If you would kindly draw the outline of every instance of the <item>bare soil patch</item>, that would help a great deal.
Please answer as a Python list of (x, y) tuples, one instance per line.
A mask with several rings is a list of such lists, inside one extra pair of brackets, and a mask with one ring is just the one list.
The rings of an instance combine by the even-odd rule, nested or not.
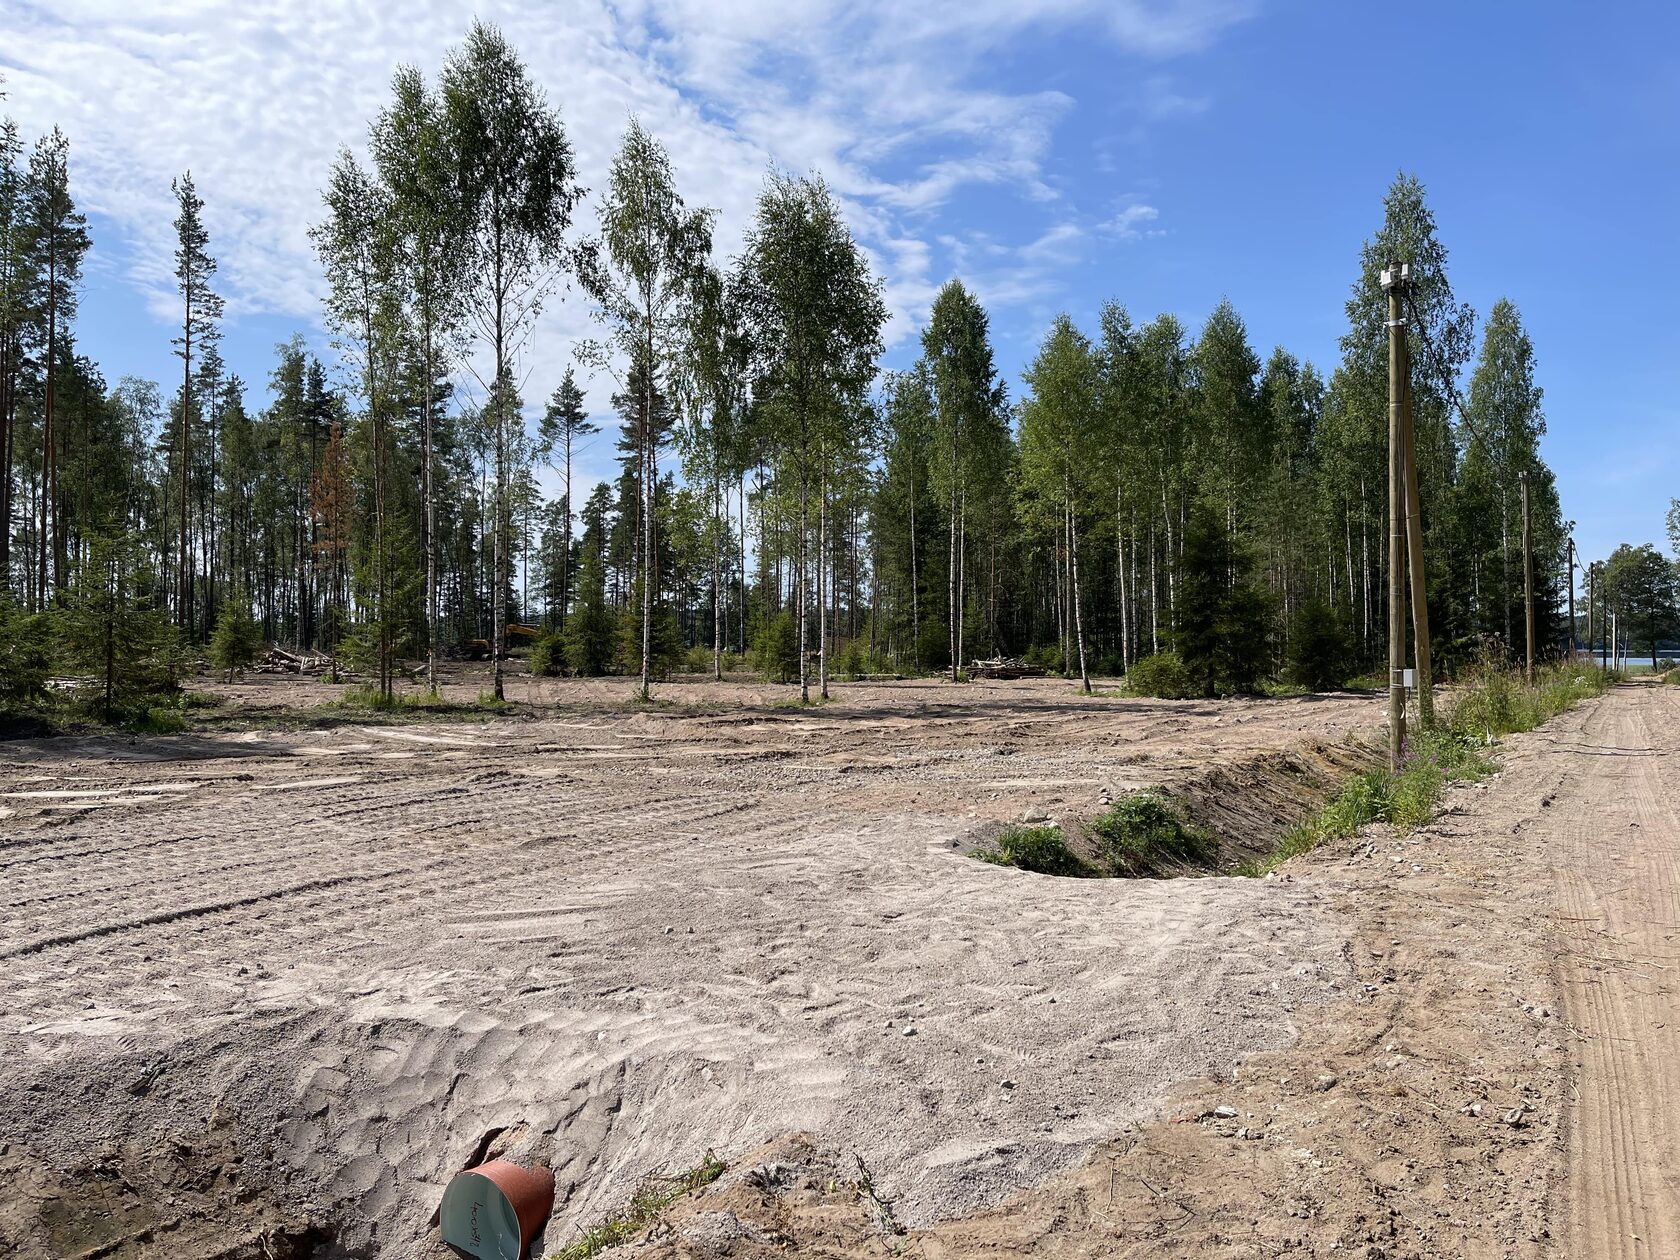
[[(41, 1169), (37, 1195), (0, 1214), (0, 1251), (57, 1255), (50, 1220), (104, 1215), (111, 1235), (87, 1254), (141, 1254), (167, 1235), (176, 1255), (207, 1255), (210, 1236), (387, 1256), (427, 1253), (430, 1216), (447, 1176), (482, 1149), (551, 1162), (561, 1187), (550, 1247), (618, 1204), (648, 1171), (692, 1166), (710, 1148), (732, 1160), (777, 1134), (802, 1129), (865, 1162), (910, 1228), (987, 1207), (1080, 1163), (1121, 1125), (1153, 1115), (1173, 1080), (1227, 1077), (1247, 1054), (1284, 1045), (1352, 980), (1342, 937), (1316, 880), (1071, 881), (986, 866), (963, 856), (983, 828), (1034, 812), (1084, 818), (1119, 791), (1228, 773), (1240, 784), (1256, 759), (1332, 746), (1376, 716), (1365, 696), (1187, 702), (1085, 699), (1063, 681), (843, 685), (822, 709), (782, 708), (789, 689), (694, 682), (662, 689), (683, 707), (625, 711), (625, 683), (528, 682), (538, 701), (515, 717), (313, 721), (323, 683), (265, 677), (227, 689), (253, 720), (181, 736), (36, 740), (0, 746), (6, 932), (0, 951), (0, 1139), (14, 1167)], [(146, 1206), (86, 1208), (104, 1168)], [(471, 701), (484, 680), (465, 675), (450, 683)]]
[(1675, 1212), (1680, 1175), (1674, 1120), (1680, 1077), (1680, 1034), (1675, 1031), (1675, 889), (1680, 859), (1680, 695), (1648, 684), (1621, 688), (1507, 744), (1504, 770), (1490, 782), (1451, 789), (1441, 818), (1407, 837), (1380, 827), (1287, 864), (1279, 878), (1312, 883), (1327, 894), (1319, 908), (1345, 935), (1351, 982), (1342, 996), (1304, 1015), (1298, 1041), (1245, 1059), (1232, 1072), (1182, 1081), (1159, 1112), (1098, 1145), (1082, 1165), (996, 1207), (917, 1230), (900, 1230), (862, 1186), (845, 1153), (810, 1135), (789, 1135), (742, 1159), (719, 1183), (675, 1207), (639, 1241), (635, 1255), (1006, 1257), (1154, 1257), (1355, 1256), (1378, 1260), (1454, 1257), (1652, 1257), (1680, 1254)]

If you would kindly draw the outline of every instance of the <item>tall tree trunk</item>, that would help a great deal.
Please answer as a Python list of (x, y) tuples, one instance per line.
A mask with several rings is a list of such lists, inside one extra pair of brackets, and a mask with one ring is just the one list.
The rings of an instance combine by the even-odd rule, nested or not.
[(816, 563), (817, 573), (817, 587), (816, 594), (819, 616), (819, 639), (818, 664), (820, 695), (825, 702), (829, 697), (827, 683), (829, 618), (825, 582), (828, 576), (826, 563), (827, 541), (827, 481), (826, 467), (819, 480), (819, 504)]
[(960, 620), (958, 549), (957, 535), (958, 527), (957, 487), (955, 473), (955, 460), (953, 457), (953, 473), (950, 503), (950, 533), (948, 587), (948, 646), (950, 654), (951, 681), (956, 682), (960, 656), (960, 648), (958, 640)]
[(1088, 695), (1092, 693), (1083, 632), (1082, 611), (1079, 582), (1077, 521), (1073, 510), (1070, 481), (1064, 480), (1064, 495), (1069, 505), (1066, 513), (1069, 527), (1071, 580), (1075, 633), (1083, 691)]
[(190, 633), (192, 627), (191, 608), (191, 564), (189, 556), (189, 525), (188, 521), (190, 466), (191, 370), (193, 322), (192, 317), (193, 288), (190, 279), (184, 284), (183, 357), (183, 387), (179, 430), (180, 444), (178, 463), (179, 474), (178, 575), (179, 586), (177, 616), (178, 623)]
[(714, 469), (713, 483), (714, 521), (712, 589), (713, 603), (713, 644), (714, 680), (722, 682), (721, 662), (723, 647), (723, 612), (725, 605), (725, 593), (722, 586), (722, 559), (724, 519), (724, 489), (720, 470)]
[[(438, 624), (438, 593), (434, 441), (435, 405), (433, 382), (435, 374), (433, 334), (429, 303), (423, 314), (423, 352), (427, 376), (424, 382), (423, 451), (424, 538), (426, 558), (427, 674), (429, 691), (434, 697), (440, 692), (437, 670)], [(429, 279), (421, 281), (429, 289)]]
[(806, 568), (808, 537), (808, 483), (802, 459), (800, 474), (800, 506), (795, 567), (798, 671), (799, 675), (801, 704), (809, 704), (809, 676), (807, 656), (807, 587)]

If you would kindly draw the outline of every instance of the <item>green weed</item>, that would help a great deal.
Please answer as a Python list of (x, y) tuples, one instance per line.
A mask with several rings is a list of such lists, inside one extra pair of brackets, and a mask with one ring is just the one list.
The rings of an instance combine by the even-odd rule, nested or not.
[(1188, 821), (1164, 793), (1158, 790), (1146, 790), (1131, 794), (1115, 802), (1107, 812), (1093, 821), (1091, 828), (1101, 843), (1110, 865), (1124, 873), (1133, 873), (1151, 868), (1165, 861), (1191, 862), (1204, 860), (1211, 855), (1215, 847), (1213, 839), (1206, 830)]
[(558, 1251), (550, 1253), (547, 1260), (589, 1260), (603, 1252), (627, 1241), (656, 1218), (663, 1209), (687, 1194), (717, 1180), (728, 1166), (708, 1150), (700, 1164), (684, 1173), (673, 1176), (655, 1176), (647, 1178), (637, 1190), (626, 1207), (581, 1232), (581, 1236)]
[(1059, 827), (1048, 824), (1032, 826), (1016, 826), (1005, 829), (990, 848), (977, 850), (971, 855), (981, 861), (1014, 867), (1043, 874), (1063, 876), (1078, 876), (1086, 873), (1084, 864), (1067, 846)]
[(1368, 823), (1386, 820), (1402, 830), (1411, 830), (1431, 820), (1448, 783), (1483, 778), (1498, 768), (1486, 752), (1498, 736), (1529, 730), (1591, 696), (1602, 694), (1609, 684), (1604, 675), (1589, 665), (1559, 664), (1543, 669), (1532, 686), (1515, 671), (1482, 666), (1471, 672), (1451, 709), (1434, 728), (1413, 732), (1402, 752), (1402, 768), (1397, 775), (1378, 770), (1353, 776), (1316, 816), (1288, 830), (1268, 857), (1247, 866), (1244, 873), (1260, 874), (1329, 840), (1351, 836)]

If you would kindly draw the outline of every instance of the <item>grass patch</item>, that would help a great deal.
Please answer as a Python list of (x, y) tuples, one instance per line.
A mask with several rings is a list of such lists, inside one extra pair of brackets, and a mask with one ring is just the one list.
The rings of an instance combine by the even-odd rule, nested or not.
[(651, 1176), (644, 1181), (624, 1208), (581, 1232), (580, 1237), (560, 1250), (548, 1254), (547, 1260), (589, 1260), (606, 1250), (624, 1243), (653, 1221), (663, 1209), (687, 1194), (717, 1180), (726, 1169), (727, 1165), (708, 1150), (700, 1164), (684, 1173), (673, 1176)]
[(1589, 664), (1569, 663), (1542, 667), (1532, 686), (1517, 672), (1484, 665), (1476, 667), (1466, 676), (1465, 685), (1445, 723), (1448, 730), (1465, 735), (1490, 740), (1506, 734), (1527, 731), (1572, 707), (1582, 699), (1603, 694), (1611, 680)]
[(1166, 862), (1204, 862), (1214, 852), (1215, 842), (1206, 830), (1190, 822), (1163, 792), (1154, 789), (1135, 792), (1115, 802), (1107, 812), (1092, 821), (1092, 829), (1110, 866), (1120, 873), (1133, 874), (1154, 868)]
[(154, 705), (136, 714), (122, 723), (123, 729), (134, 733), (147, 734), (175, 734), (185, 730), (187, 723), (182, 709), (171, 705)]
[(780, 698), (772, 702), (769, 707), (773, 709), (797, 709), (816, 708), (832, 703), (833, 697), (824, 698), (819, 694), (813, 694), (810, 699), (803, 699), (796, 695), (789, 697)]
[(1060, 828), (1052, 824), (1029, 826), (1015, 826), (1005, 829), (990, 847), (974, 851), (972, 856), (978, 860), (998, 865), (1005, 865), (1042, 874), (1064, 876), (1078, 876), (1086, 873), (1084, 865), (1079, 858), (1067, 845)]
[(1483, 778), (1498, 768), (1487, 752), (1498, 737), (1530, 730), (1589, 697), (1603, 694), (1612, 680), (1593, 667), (1576, 663), (1545, 667), (1531, 686), (1518, 672), (1483, 666), (1471, 672), (1453, 707), (1433, 729), (1415, 731), (1404, 746), (1400, 773), (1373, 771), (1353, 776), (1317, 815), (1288, 830), (1270, 855), (1243, 868), (1245, 874), (1262, 874), (1328, 840), (1351, 837), (1369, 822), (1387, 821), (1403, 831), (1421, 826), (1434, 816), (1447, 784)]
[(328, 707), (335, 707), (390, 712), (441, 708), (446, 707), (440, 695), (434, 695), (428, 690), (383, 695), (376, 684), (362, 684), (348, 687), (339, 699), (328, 703)]

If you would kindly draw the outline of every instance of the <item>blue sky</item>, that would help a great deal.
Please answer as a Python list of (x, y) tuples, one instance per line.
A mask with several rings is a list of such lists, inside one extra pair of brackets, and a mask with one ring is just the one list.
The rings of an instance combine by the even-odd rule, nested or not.
[[(1118, 297), (1140, 319), (1171, 309), (1194, 329), (1223, 295), (1234, 301), (1262, 355), (1278, 342), (1330, 369), (1361, 242), (1377, 228), (1383, 191), (1400, 168), (1425, 180), (1459, 295), (1484, 314), (1501, 295), (1515, 301), (1535, 342), (1550, 431), (1544, 443), (1584, 555), (1602, 556), (1619, 541), (1658, 541), (1668, 499), (1680, 493), (1680, 322), (1667, 293), (1680, 269), (1680, 10), (1668, 4), (1413, 4), (1401, 9), (1299, 0), (1077, 0), (783, 5), (772, 0), (575, 0), (563, 5), (417, 3), (396, 16), (374, 4), (228, 3), (0, 0), (0, 61), (11, 111), (32, 134), (58, 121), (72, 137), (74, 181), (95, 235), (79, 334), (113, 382), (127, 372), (170, 382), (169, 176), (191, 165), (202, 193), (231, 311), (223, 354), (262, 400), (274, 344), (299, 330), (328, 352), (318, 318), (320, 281), (304, 235), (335, 148), (359, 145), (399, 61), (433, 71), (475, 12), (504, 26), (563, 112), (589, 184), (596, 187), (630, 110), (666, 141), (686, 195), (720, 210), (719, 252), (734, 250), (767, 165), (824, 172), (885, 281), (892, 315), (887, 366), (908, 362), (931, 294), (956, 273), (991, 307), (1000, 361), (1017, 393), (1019, 372), (1057, 309), (1092, 327), (1102, 301)], [(529, 398), (540, 399), (590, 328), (585, 310), (554, 301), (531, 344)], [(611, 444), (601, 441), (585, 474), (603, 473)], [(590, 401), (603, 409), (611, 385), (601, 380)]]

